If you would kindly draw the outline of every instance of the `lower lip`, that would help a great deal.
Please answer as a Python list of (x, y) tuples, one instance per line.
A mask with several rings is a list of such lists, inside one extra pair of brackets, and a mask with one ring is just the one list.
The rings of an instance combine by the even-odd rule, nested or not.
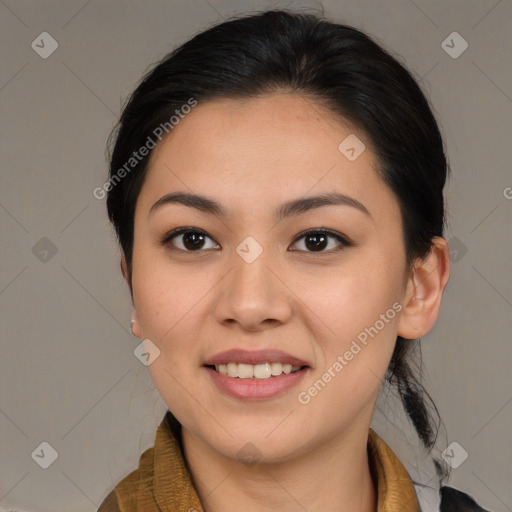
[(245, 379), (235, 378), (223, 375), (213, 369), (208, 367), (204, 367), (220, 390), (235, 398), (247, 400), (260, 400), (273, 398), (288, 390), (299, 383), (304, 377), (308, 370), (307, 367), (292, 373), (264, 379)]

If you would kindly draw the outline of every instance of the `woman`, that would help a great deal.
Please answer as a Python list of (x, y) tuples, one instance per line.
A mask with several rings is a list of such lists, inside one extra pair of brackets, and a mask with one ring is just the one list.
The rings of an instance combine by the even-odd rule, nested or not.
[(158, 428), (155, 445), (141, 455), (139, 468), (123, 479), (105, 499), (99, 511), (168, 511), (351, 510), (355, 511), (482, 510), (468, 495), (443, 485), (447, 472), (441, 460), (437, 462), (439, 484), (413, 482), (402, 463), (370, 426), (379, 390), (384, 381), (395, 387), (426, 451), (433, 448), (439, 425), (431, 411), (435, 411), (412, 368), (417, 341), (431, 330), (438, 315), (442, 294), (449, 277), (449, 251), (443, 235), (444, 214), (443, 193), (447, 169), (441, 134), (425, 97), (409, 72), (370, 38), (353, 28), (324, 21), (314, 16), (283, 11), (270, 11), (225, 22), (194, 37), (150, 70), (123, 110), (112, 153), (107, 206), (122, 249), (121, 269), (130, 288), (133, 306), (132, 333), (144, 341), (140, 352), (169, 411)]

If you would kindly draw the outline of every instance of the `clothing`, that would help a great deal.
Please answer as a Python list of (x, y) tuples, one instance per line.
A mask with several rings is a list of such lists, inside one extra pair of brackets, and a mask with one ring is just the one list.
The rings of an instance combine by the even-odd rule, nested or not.
[[(98, 512), (203, 512), (200, 502), (185, 461), (181, 441), (181, 425), (168, 410), (157, 430), (154, 445), (141, 454), (139, 461), (139, 467), (118, 483), (99, 507)], [(422, 512), (414, 485), (403, 465), (386, 443), (370, 428), (367, 445), (370, 467), (373, 475), (377, 482), (378, 512)], [(444, 486), (441, 490), (441, 505), (440, 512), (486, 512), (464, 493)]]

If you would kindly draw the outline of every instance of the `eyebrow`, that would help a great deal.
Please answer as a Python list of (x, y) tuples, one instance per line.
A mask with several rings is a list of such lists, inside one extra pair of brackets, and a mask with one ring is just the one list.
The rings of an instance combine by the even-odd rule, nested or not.
[[(349, 206), (358, 210), (371, 217), (371, 215), (365, 206), (357, 200), (344, 194), (334, 192), (305, 198), (301, 198), (289, 201), (278, 207), (274, 212), (274, 218), (279, 221), (289, 217), (303, 213), (310, 210), (325, 206), (340, 205)], [(229, 212), (218, 202), (210, 198), (201, 195), (183, 192), (172, 192), (163, 196), (154, 203), (150, 209), (149, 214), (162, 207), (169, 204), (181, 204), (218, 217), (227, 217)]]

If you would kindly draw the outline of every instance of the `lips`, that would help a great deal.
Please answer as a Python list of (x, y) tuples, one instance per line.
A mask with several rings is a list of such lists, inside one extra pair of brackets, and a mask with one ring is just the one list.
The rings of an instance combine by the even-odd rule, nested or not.
[(205, 361), (204, 368), (212, 381), (222, 393), (234, 398), (246, 401), (261, 400), (267, 400), (281, 395), (289, 391), (294, 387), (312, 370), (306, 361), (279, 350), (262, 350), (250, 351), (239, 349), (231, 349), (217, 354)]
[(223, 364), (234, 363), (256, 365), (267, 363), (275, 363), (288, 364), (294, 367), (300, 367), (309, 366), (307, 362), (289, 354), (279, 350), (265, 350), (249, 351), (241, 349), (232, 349), (217, 354), (210, 358), (205, 362), (205, 366), (214, 366)]

